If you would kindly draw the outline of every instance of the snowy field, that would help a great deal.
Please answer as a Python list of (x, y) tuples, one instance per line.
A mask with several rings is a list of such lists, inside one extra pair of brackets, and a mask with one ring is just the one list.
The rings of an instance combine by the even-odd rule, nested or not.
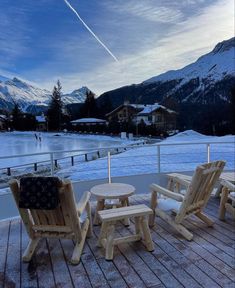
[[(234, 169), (235, 165), (234, 160), (235, 151), (234, 150), (235, 136), (229, 136), (218, 137), (212, 136), (205, 136), (193, 131), (185, 131), (158, 143), (165, 146), (161, 146), (160, 150), (161, 150), (160, 166), (161, 172), (186, 171), (193, 171), (198, 164), (207, 162), (207, 144), (189, 145), (191, 143), (218, 142), (216, 143), (210, 145), (211, 157), (211, 161), (216, 160), (226, 160), (226, 170), (230, 169)], [(132, 149), (117, 155), (111, 155), (111, 176), (124, 176), (133, 175), (154, 173), (158, 172), (158, 152), (156, 144)], [(57, 175), (61, 177), (68, 177), (74, 181), (97, 179), (107, 178), (107, 158), (102, 158), (95, 161), (81, 163), (73, 167), (66, 168), (57, 172)], [(188, 143), (184, 145), (176, 145), (180, 143)], [(219, 142), (230, 142), (230, 144), (220, 143)]]
[[(160, 168), (160, 172), (186, 171), (193, 171), (198, 164), (207, 162), (207, 146), (205, 143), (214, 143), (210, 145), (211, 161), (216, 160), (226, 160), (226, 170), (234, 169), (235, 165), (234, 160), (234, 149), (235, 137), (230, 135), (221, 137), (209, 136), (205, 136), (193, 131), (186, 131), (174, 136), (170, 137), (159, 143), (161, 144)], [(56, 136), (53, 134), (42, 135), (42, 142), (37, 144), (31, 131), (26, 138), (25, 133), (18, 133), (12, 134), (12, 142), (3, 144), (0, 155), (8, 155), (16, 153), (28, 153), (57, 150), (82, 149), (92, 148), (97, 149), (104, 147), (129, 145), (131, 142), (105, 136), (79, 135), (66, 135)], [(111, 176), (124, 176), (133, 175), (154, 173), (158, 172), (158, 147), (155, 145), (136, 147), (125, 152), (111, 156)], [(71, 166), (70, 158), (64, 159), (59, 161), (59, 169), (55, 171), (55, 174), (63, 178), (69, 178), (74, 181), (101, 179), (107, 178), (107, 157), (98, 158), (98, 159), (86, 162), (84, 158), (76, 160), (74, 166)], [(16, 150), (19, 148), (13, 148), (15, 142), (18, 145), (20, 141), (26, 141), (27, 144), (25, 150)], [(6, 160), (0, 160), (2, 167), (6, 167)], [(78, 141), (82, 143), (78, 149)], [(1, 137), (5, 138), (1, 133), (0, 140), (2, 144)], [(203, 143), (197, 145), (188, 143)], [(184, 145), (176, 145), (180, 143), (187, 143)], [(221, 142), (228, 142), (231, 144), (219, 143)], [(23, 162), (18, 159), (17, 161)]]

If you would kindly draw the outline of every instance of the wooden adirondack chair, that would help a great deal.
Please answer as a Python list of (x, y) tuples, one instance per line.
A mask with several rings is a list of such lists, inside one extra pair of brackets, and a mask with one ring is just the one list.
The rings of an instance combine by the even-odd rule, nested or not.
[[(193, 176), (191, 182), (179, 177), (175, 177), (174, 180), (175, 185), (170, 185), (172, 189), (166, 189), (153, 183), (150, 187), (152, 191), (151, 202), (151, 208), (153, 209), (154, 215), (149, 217), (149, 225), (153, 227), (154, 223), (155, 215), (159, 216), (171, 225), (188, 240), (192, 240), (193, 234), (182, 225), (182, 221), (187, 217), (193, 214), (210, 226), (213, 226), (213, 221), (210, 219), (202, 212), (210, 197), (212, 191), (225, 165), (225, 161), (217, 161), (198, 166), (195, 171)], [(180, 194), (179, 185), (186, 187), (186, 192), (184, 195)], [(168, 198), (162, 199), (157, 199), (157, 192)], [(177, 186), (178, 192), (174, 192), (174, 186)]]
[[(20, 195), (20, 183), (16, 180), (12, 180), (9, 184), (21, 217), (30, 239), (29, 243), (24, 253), (22, 258), (24, 262), (29, 262), (33, 254), (38, 243), (41, 238), (64, 238), (73, 239), (75, 242), (75, 247), (72, 254), (71, 261), (72, 264), (77, 264), (79, 263), (86, 237), (92, 235), (91, 212), (89, 200), (90, 196), (90, 192), (85, 192), (81, 200), (76, 204), (71, 182), (67, 180), (65, 181), (61, 181), (58, 186), (59, 196), (59, 204), (54, 210), (24, 209), (19, 207)], [(84, 217), (83, 221), (80, 219)]]
[(222, 190), (220, 203), (219, 214), (219, 219), (221, 220), (225, 220), (225, 215), (226, 211), (230, 213), (232, 216), (234, 220), (235, 218), (235, 185), (225, 180), (222, 180), (221, 182), (222, 188), (223, 186)]

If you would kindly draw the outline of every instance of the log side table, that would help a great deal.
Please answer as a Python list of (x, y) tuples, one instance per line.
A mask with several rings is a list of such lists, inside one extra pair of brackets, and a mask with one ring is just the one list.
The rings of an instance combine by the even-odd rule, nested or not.
[[(128, 197), (132, 195), (135, 191), (135, 187), (131, 185), (122, 183), (105, 183), (107, 184), (103, 184), (97, 185), (91, 188), (90, 192), (96, 197), (97, 201), (97, 205), (94, 220), (94, 225), (99, 225), (100, 221), (99, 218), (98, 211), (103, 210), (109, 206), (111, 206), (105, 204), (106, 199), (107, 200), (111, 200), (115, 199), (119, 200), (119, 202), (118, 207), (122, 207), (129, 206), (129, 202)], [(125, 221), (125, 225), (127, 225), (130, 223), (127, 221)], [(117, 204), (112, 206), (117, 207)]]

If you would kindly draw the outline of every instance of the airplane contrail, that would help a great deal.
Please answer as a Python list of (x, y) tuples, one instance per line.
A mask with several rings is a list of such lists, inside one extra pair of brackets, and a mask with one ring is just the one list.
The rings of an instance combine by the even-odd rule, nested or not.
[(73, 11), (78, 18), (86, 28), (93, 36), (103, 47), (110, 55), (116, 62), (119, 62), (115, 55), (111, 52), (108, 48), (99, 38), (90, 28), (83, 20), (77, 12), (71, 5), (67, 0), (64, 0), (64, 1), (69, 8)]

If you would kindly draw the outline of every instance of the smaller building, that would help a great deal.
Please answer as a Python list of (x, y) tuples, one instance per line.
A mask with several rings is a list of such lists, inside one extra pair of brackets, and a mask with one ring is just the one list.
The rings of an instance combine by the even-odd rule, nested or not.
[(95, 118), (83, 118), (79, 119), (71, 121), (69, 122), (73, 125), (71, 126), (89, 126), (100, 125), (102, 126), (107, 124), (106, 120)]
[(6, 121), (7, 123), (7, 119), (6, 115), (0, 115), (0, 131), (6, 130), (7, 128), (7, 124)]
[(39, 131), (47, 131), (47, 120), (45, 116), (44, 115), (43, 113), (42, 115), (38, 116), (36, 116), (36, 123), (37, 121), (36, 125), (37, 125), (36, 129)]

